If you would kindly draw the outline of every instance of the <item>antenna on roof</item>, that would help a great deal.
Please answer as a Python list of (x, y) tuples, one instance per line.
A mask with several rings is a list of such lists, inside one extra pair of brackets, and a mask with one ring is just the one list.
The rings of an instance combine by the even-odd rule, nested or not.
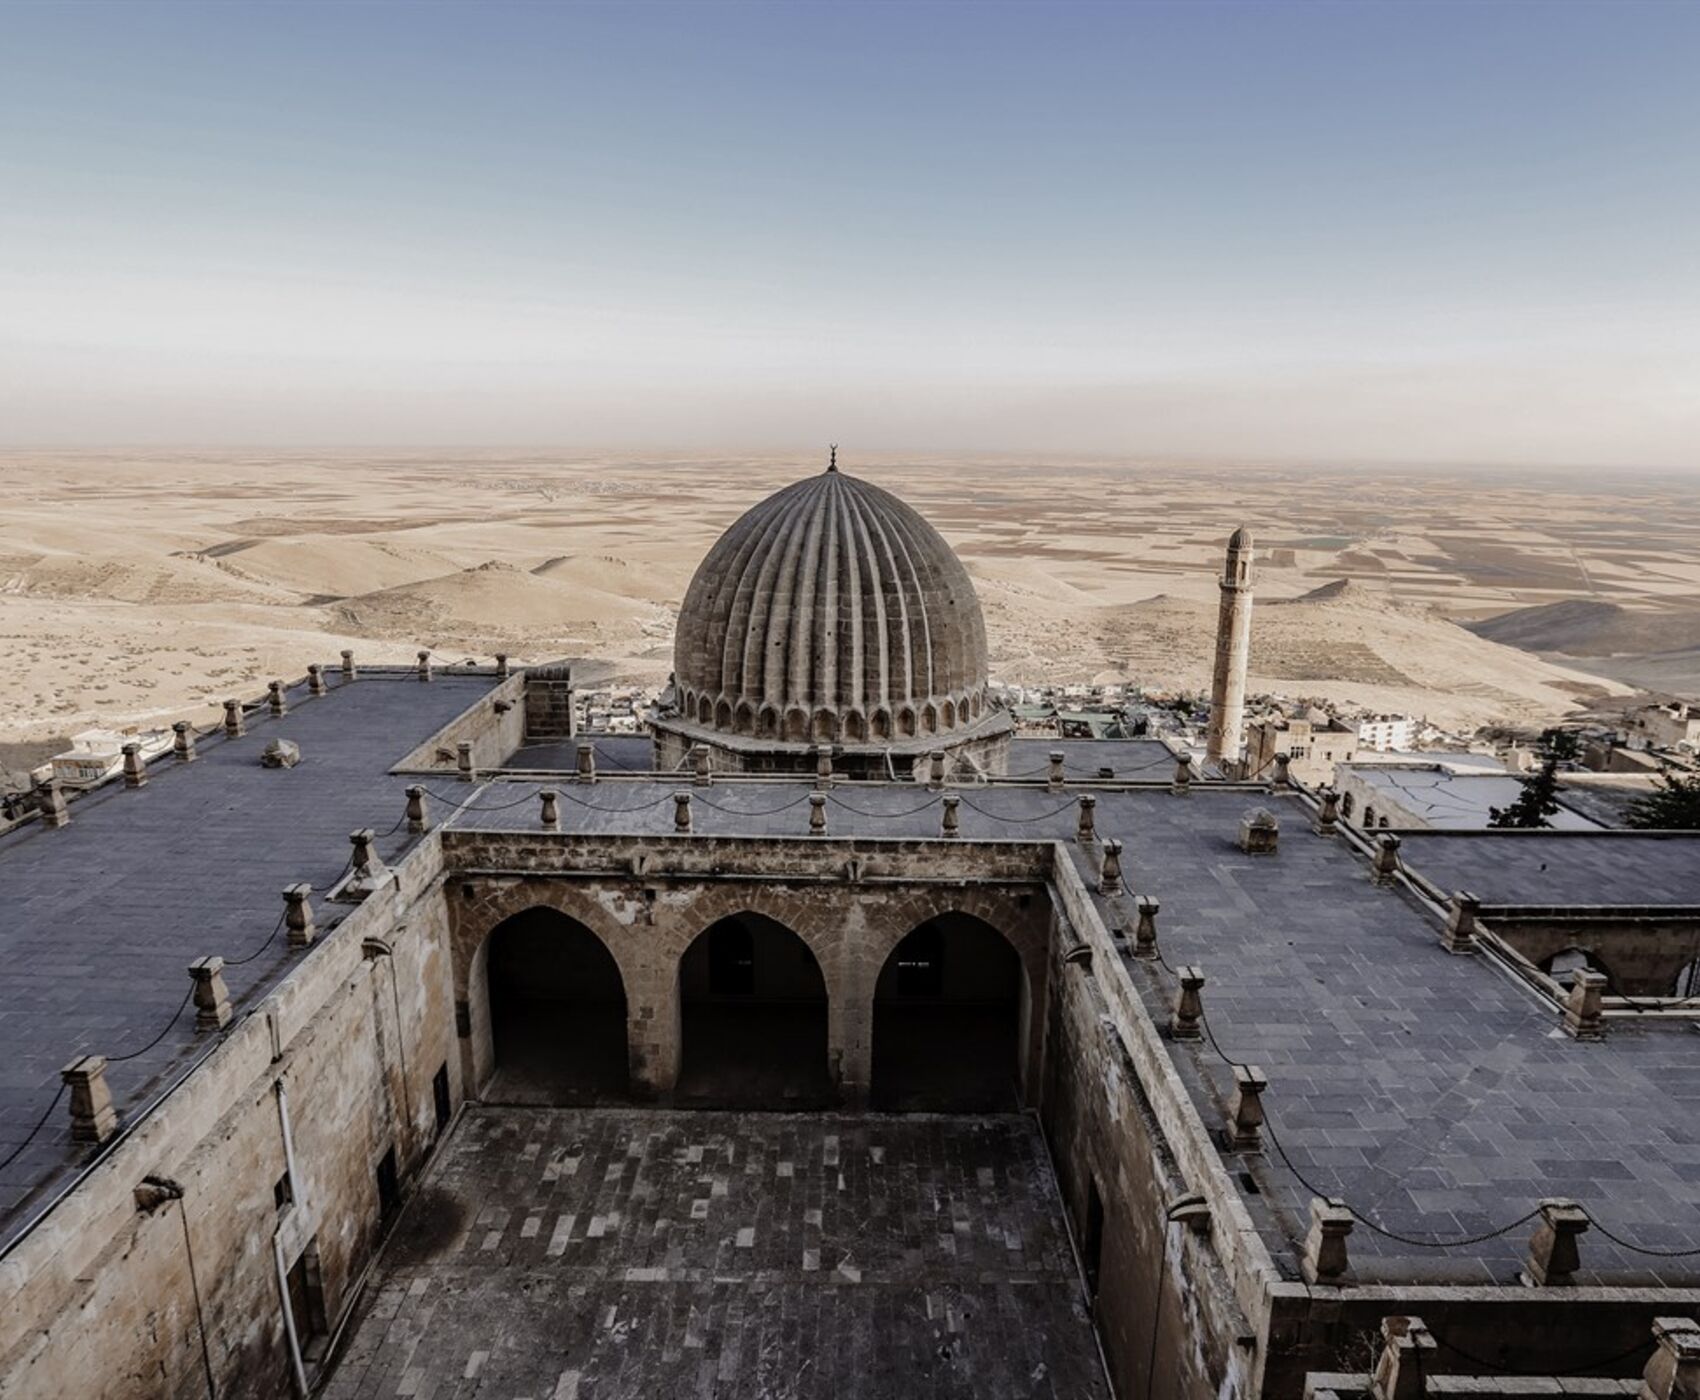
[(829, 473), (837, 473), (836, 458), (836, 444), (832, 444), (830, 450), (829, 465), (827, 469)]

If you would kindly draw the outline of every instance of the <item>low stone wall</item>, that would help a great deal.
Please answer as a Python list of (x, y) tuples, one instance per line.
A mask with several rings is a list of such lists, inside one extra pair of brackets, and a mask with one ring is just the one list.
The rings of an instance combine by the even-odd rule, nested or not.
[(455, 772), (458, 767), (459, 744), (464, 741), (472, 743), (471, 758), (474, 769), (487, 770), (498, 768), (525, 740), (524, 690), (526, 682), (525, 674), (517, 674), (497, 684), (449, 723), (411, 751), (391, 771), (401, 773)]
[(1479, 918), (1500, 940), (1529, 962), (1540, 967), (1556, 955), (1574, 948), (1591, 953), (1608, 975), (1612, 995), (1663, 997), (1685, 994), (1675, 984), (1679, 974), (1694, 964), (1700, 953), (1700, 909), (1544, 908), (1529, 906), (1483, 906)]

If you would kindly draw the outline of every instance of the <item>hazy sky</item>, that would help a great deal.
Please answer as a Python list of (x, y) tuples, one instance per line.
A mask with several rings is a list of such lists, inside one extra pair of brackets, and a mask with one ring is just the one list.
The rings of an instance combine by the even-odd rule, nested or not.
[(508, 444), (907, 448), (1700, 466), (1700, 4), (938, 4), (759, 4), (47, 3), (0, 5), (0, 442)]

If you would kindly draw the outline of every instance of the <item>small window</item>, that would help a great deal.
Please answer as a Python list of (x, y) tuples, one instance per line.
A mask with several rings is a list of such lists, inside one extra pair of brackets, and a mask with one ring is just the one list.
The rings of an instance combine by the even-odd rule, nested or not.
[(381, 1218), (388, 1219), (400, 1203), (399, 1177), (395, 1150), (393, 1145), (380, 1161), (376, 1169), (376, 1176)]
[(448, 1065), (445, 1061), (436, 1072), (432, 1080), (435, 1117), (435, 1132), (440, 1135), (446, 1126), (451, 1114), (452, 1104)]
[(276, 1209), (280, 1214), (295, 1202), (291, 1177), (287, 1168), (274, 1184), (274, 1202)]

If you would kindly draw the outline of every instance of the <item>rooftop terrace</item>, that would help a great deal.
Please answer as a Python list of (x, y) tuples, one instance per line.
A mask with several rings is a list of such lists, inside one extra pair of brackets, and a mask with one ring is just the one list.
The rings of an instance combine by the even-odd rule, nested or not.
[[(1129, 962), (1122, 968), (1157, 1023), (1167, 1022), (1176, 966), (1200, 965), (1212, 1041), (1168, 1046), (1206, 1124), (1220, 1123), (1231, 1083), (1224, 1055), (1267, 1070), (1271, 1151), (1228, 1162), (1273, 1254), (1292, 1266), (1311, 1194), (1336, 1194), (1403, 1243), (1360, 1224), (1351, 1244), (1366, 1276), (1507, 1282), (1521, 1256), (1529, 1228), (1443, 1250), (1408, 1241), (1479, 1236), (1524, 1216), (1543, 1195), (1573, 1195), (1621, 1240), (1700, 1249), (1700, 1129), (1693, 1126), (1700, 1047), (1684, 1020), (1613, 1020), (1603, 1043), (1562, 1037), (1554, 1007), (1488, 959), (1447, 954), (1419, 888), (1373, 886), (1363, 854), (1346, 836), (1316, 836), (1301, 797), (1198, 782), (1184, 798), (1167, 790), (1173, 762), (1160, 742), (1017, 741), (1036, 774), (1061, 747), (1072, 775), (1112, 768), (1118, 780), (1092, 783), (1099, 835), (1121, 839), (1128, 890), (1159, 899), (1163, 965)], [(59, 1068), (82, 1053), (107, 1054), (118, 1107), (131, 1122), (204, 1053), (184, 1006), (190, 960), (219, 953), (240, 1014), (292, 964), (278, 926), (282, 886), (302, 879), (324, 891), (346, 867), (351, 829), (374, 827), (385, 860), (403, 851), (403, 777), (389, 767), (490, 689), (490, 677), (439, 674), (431, 684), (377, 674), (314, 699), (293, 689), (286, 717), (254, 716), (246, 738), (204, 740), (198, 763), (159, 762), (140, 791), (115, 784), (75, 803), (66, 830), (30, 825), (0, 836), (0, 952), (9, 967), (0, 1024), (0, 1159), (44, 1125), (0, 1177), (0, 1237), (13, 1237), (78, 1169), (57, 1094)], [(642, 755), (610, 747), (602, 781), (429, 778), (431, 820), (449, 831), (537, 832), (539, 789), (556, 788), (565, 832), (675, 837), (675, 792), (689, 792), (694, 833), (749, 838), (802, 836), (809, 830), (809, 782), (623, 777), (612, 761)], [(1700, 904), (1700, 838), (1617, 833), (1428, 835), (1408, 835), (1402, 856), (1435, 889), (1471, 889), (1490, 904)], [(1093, 884), (1100, 854), (1074, 844), (1078, 796), (1030, 778), (942, 793), (909, 784), (840, 784), (824, 795), (829, 838), (937, 838), (951, 796), (963, 839), (1057, 841)], [(1693, 1260), (1655, 1260), (1608, 1241), (1597, 1227), (1584, 1246), (1587, 1270), (1603, 1279), (1694, 1279)], [(1236, 842), (1241, 815), (1254, 804), (1271, 806), (1284, 828), (1274, 857), (1245, 854)], [(274, 735), (302, 745), (298, 768), (263, 770), (257, 754)], [(1098, 899), (1112, 929), (1132, 923), (1130, 895)]]

